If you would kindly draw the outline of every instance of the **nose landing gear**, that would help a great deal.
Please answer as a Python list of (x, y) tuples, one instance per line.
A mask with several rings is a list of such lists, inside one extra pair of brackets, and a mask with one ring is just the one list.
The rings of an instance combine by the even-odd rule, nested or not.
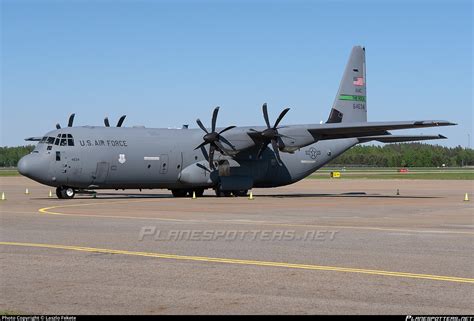
[(76, 192), (73, 188), (64, 186), (61, 186), (56, 188), (56, 194), (59, 199), (71, 199), (75, 197)]

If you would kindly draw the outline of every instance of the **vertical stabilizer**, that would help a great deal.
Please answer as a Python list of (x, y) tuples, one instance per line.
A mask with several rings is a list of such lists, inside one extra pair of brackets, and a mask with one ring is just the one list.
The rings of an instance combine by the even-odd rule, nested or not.
[(352, 50), (347, 64), (334, 102), (327, 122), (328, 123), (366, 122), (367, 120), (366, 82), (365, 63), (365, 48), (358, 46), (354, 46)]

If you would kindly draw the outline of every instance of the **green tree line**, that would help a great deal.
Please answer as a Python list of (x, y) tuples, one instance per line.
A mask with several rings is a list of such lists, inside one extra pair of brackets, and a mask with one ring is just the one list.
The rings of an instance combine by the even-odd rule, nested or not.
[(35, 146), (33, 145), (26, 145), (28, 146), (8, 147), (0, 147), (0, 167), (16, 167), (18, 162), (20, 158), (32, 152)]
[[(460, 146), (454, 148), (418, 143), (406, 143), (402, 144), (390, 144), (382, 146), (356, 146), (351, 149), (332, 161), (329, 165), (340, 165), (349, 166), (353, 165), (387, 167), (438, 167), (444, 164), (447, 166), (474, 166), (474, 150), (463, 148)], [(0, 147), (0, 167), (15, 167), (21, 157), (29, 153), (35, 148), (32, 144), (27, 146), (11, 147)]]
[(459, 166), (474, 166), (474, 150), (465, 148), (459, 146), (454, 148), (420, 143), (403, 143), (401, 144), (389, 144), (382, 146), (368, 146), (360, 145), (354, 147), (331, 162), (330, 165), (341, 165), (348, 166), (352, 165), (386, 167), (440, 167), (444, 165), (452, 167)]

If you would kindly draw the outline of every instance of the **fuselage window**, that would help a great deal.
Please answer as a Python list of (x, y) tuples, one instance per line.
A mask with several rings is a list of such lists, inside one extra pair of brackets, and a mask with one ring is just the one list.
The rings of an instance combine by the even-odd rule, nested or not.
[(68, 146), (74, 146), (74, 142), (73, 138), (71, 134), (67, 134), (68, 142)]
[(56, 151), (56, 161), (60, 161), (61, 159), (60, 151)]

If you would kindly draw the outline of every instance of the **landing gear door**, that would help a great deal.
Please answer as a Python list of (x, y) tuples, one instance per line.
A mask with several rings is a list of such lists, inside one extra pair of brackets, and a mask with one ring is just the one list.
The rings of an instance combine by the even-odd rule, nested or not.
[(96, 172), (92, 175), (93, 181), (92, 185), (96, 185), (100, 186), (100, 185), (105, 183), (108, 175), (109, 169), (109, 163), (107, 162), (99, 162), (97, 163)]

